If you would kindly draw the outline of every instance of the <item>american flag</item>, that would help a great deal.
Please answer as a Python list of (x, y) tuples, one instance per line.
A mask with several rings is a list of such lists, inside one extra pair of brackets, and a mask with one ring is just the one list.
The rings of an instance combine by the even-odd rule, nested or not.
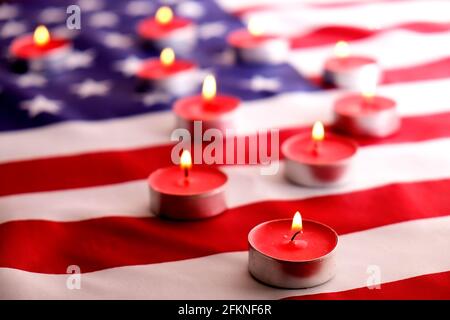
[[(0, 43), (2, 51), (0, 72), (0, 299), (108, 299), (112, 298), (177, 299), (404, 299), (426, 298), (450, 299), (450, 2), (441, 0), (422, 1), (404, 0), (340, 0), (318, 1), (217, 0), (155, 1), (58, 0), (30, 1), (24, 0), (0, 4)], [(344, 91), (320, 87), (321, 67), (338, 40), (351, 43), (352, 51), (377, 58), (384, 72), (380, 93), (397, 100), (402, 119), (401, 131), (386, 139), (358, 139), (361, 146), (355, 166), (356, 178), (348, 185), (332, 188), (304, 188), (287, 183), (282, 174), (265, 176), (259, 174), (259, 166), (221, 166), (230, 178), (226, 192), (229, 208), (223, 215), (203, 221), (181, 222), (164, 220), (151, 216), (146, 178), (153, 170), (170, 164), (170, 133), (175, 123), (170, 109), (175, 98), (162, 92), (136, 93), (133, 75), (142, 60), (160, 53), (141, 50), (135, 28), (138, 21), (153, 14), (161, 4), (169, 4), (178, 15), (194, 19), (199, 26), (199, 45), (185, 56), (217, 75), (219, 91), (243, 98), (241, 114), (248, 129), (279, 128), (283, 140), (295, 133), (307, 129), (318, 119), (330, 125), (332, 118), (332, 101)], [(265, 286), (252, 279), (247, 270), (247, 233), (258, 223), (277, 218), (290, 218), (297, 209), (306, 217), (328, 224), (340, 234), (337, 276), (322, 286), (300, 290), (283, 290)], [(14, 74), (8, 69), (7, 50), (13, 38), (32, 31), (39, 24), (45, 24), (52, 32), (72, 37), (74, 45), (62, 72)], [(268, 31), (289, 37), (292, 48), (287, 63), (278, 66), (254, 67), (233, 63), (225, 39), (230, 31), (243, 27), (251, 16), (265, 21)], [(81, 8), (82, 30), (67, 30), (66, 25), (66, 7), (77, 3)], [(81, 289), (68, 290), (67, 283), (71, 266), (78, 266), (81, 273)], [(381, 280), (380, 288), (367, 288), (374, 274)]]

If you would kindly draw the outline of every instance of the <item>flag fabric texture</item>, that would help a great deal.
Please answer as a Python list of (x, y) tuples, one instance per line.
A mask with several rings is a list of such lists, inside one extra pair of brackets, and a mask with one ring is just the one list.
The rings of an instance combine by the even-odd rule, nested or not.
[[(450, 2), (441, 0), (291, 1), (222, 0), (152, 1), (61, 0), (23, 1), (0, 3), (0, 45), (2, 52), (0, 67), (0, 299), (439, 299), (450, 299)], [(199, 43), (195, 49), (182, 56), (196, 62), (204, 72), (213, 72), (217, 78), (219, 91), (240, 97), (243, 101), (239, 116), (244, 119), (242, 132), (275, 128), (280, 130), (281, 142), (296, 133), (308, 130), (317, 119), (331, 125), (333, 100), (345, 91), (322, 87), (320, 80), (322, 66), (338, 40), (350, 42), (352, 52), (376, 57), (383, 69), (383, 79), (378, 92), (396, 100), (402, 119), (401, 131), (385, 139), (360, 138), (354, 178), (348, 185), (331, 188), (305, 188), (288, 183), (282, 175), (284, 160), (280, 159), (280, 173), (272, 176), (260, 175), (260, 165), (222, 165), (221, 169), (230, 177), (226, 192), (229, 209), (220, 216), (202, 221), (182, 222), (158, 219), (151, 214), (146, 179), (153, 170), (170, 164), (170, 134), (175, 122), (170, 109), (176, 98), (164, 92), (136, 92), (134, 74), (143, 59), (159, 56), (159, 52), (143, 50), (134, 28), (140, 20), (153, 15), (158, 7), (165, 4), (171, 6), (176, 14), (190, 18), (198, 24)], [(339, 233), (338, 272), (330, 282), (313, 288), (298, 290), (285, 290), (268, 287), (254, 280), (247, 271), (247, 233), (258, 223), (277, 218), (291, 218), (298, 209), (306, 218), (320, 221), (333, 227)], [(73, 48), (61, 69), (55, 72), (16, 74), (8, 66), (8, 47), (14, 38), (33, 31), (38, 24), (45, 24), (53, 34), (61, 34), (73, 40)], [(244, 27), (250, 17), (263, 21), (266, 31), (288, 37), (292, 48), (286, 63), (274, 66), (252, 66), (235, 63), (226, 42), (226, 36), (233, 30)], [(66, 27), (67, 7), (73, 4), (81, 7), (81, 30), (71, 30)], [(81, 271), (81, 289), (70, 287), (68, 280), (74, 271)]]

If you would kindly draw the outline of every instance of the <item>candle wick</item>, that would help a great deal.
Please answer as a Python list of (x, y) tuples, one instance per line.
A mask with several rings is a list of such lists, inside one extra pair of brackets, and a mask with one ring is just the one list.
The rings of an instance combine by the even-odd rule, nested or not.
[(298, 231), (292, 236), (290, 241), (294, 241), (296, 237), (298, 234), (302, 234), (303, 232), (303, 230), (300, 230)]
[(189, 172), (188, 168), (184, 168), (184, 177), (186, 181), (188, 181), (189, 173)]
[(319, 154), (319, 143), (318, 141), (314, 141), (313, 145), (313, 149), (312, 151), (315, 156), (318, 156)]

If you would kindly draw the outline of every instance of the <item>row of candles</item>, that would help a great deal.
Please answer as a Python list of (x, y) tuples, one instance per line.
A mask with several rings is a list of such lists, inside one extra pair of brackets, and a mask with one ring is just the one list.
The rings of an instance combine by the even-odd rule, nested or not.
[[(339, 238), (332, 228), (318, 222), (303, 219), (298, 211), (292, 220), (288, 219), (268, 221), (253, 228), (248, 235), (249, 251), (249, 271), (257, 279), (266, 284), (284, 288), (304, 288), (321, 284), (334, 277), (336, 266), (335, 253)], [(347, 94), (334, 102), (335, 127), (351, 135), (377, 137), (385, 137), (399, 130), (400, 124), (395, 101), (375, 94), (375, 88), (381, 77), (381, 71), (376, 61), (369, 57), (350, 55), (346, 42), (337, 42), (334, 55), (325, 62), (323, 79), (339, 88), (354, 89), (366, 88), (362, 94)], [(151, 209), (157, 216), (181, 220), (189, 220), (210, 218), (226, 211), (225, 188), (228, 179), (225, 173), (213, 167), (193, 167), (191, 156), (187, 149), (181, 153), (180, 167), (172, 166), (157, 170), (150, 175), (148, 182), (151, 199)], [(147, 89), (162, 90), (180, 96), (194, 91), (197, 85), (194, 80), (199, 67), (193, 62), (176, 58), (175, 52), (191, 49), (196, 45), (196, 26), (191, 20), (174, 16), (170, 7), (161, 7), (154, 16), (144, 20), (137, 25), (137, 33), (146, 43), (161, 50), (160, 57), (144, 61), (135, 76)], [(339, 185), (348, 181), (352, 162), (357, 152), (357, 145), (351, 138), (325, 133), (322, 123), (317, 121), (312, 128), (312, 134), (298, 134), (287, 139), (280, 149), (286, 160), (285, 173), (288, 180), (300, 185), (312, 187), (325, 187)], [(234, 126), (234, 116), (240, 105), (240, 98), (216, 93), (216, 81), (213, 75), (207, 75), (203, 82), (202, 95), (183, 97), (174, 102), (173, 111), (178, 119), (177, 126), (193, 131), (194, 121), (202, 121), (204, 131), (213, 128), (224, 131)], [(32, 35), (21, 36), (11, 43), (9, 52), (15, 63), (19, 62), (29, 69), (42, 71), (57, 66), (71, 48), (71, 43), (68, 39), (52, 38), (45, 26), (39, 26)], [(248, 29), (234, 31), (228, 37), (228, 42), (239, 60), (245, 63), (271, 64), (284, 62), (290, 49), (287, 40), (278, 36), (265, 34), (253, 23), (249, 23)]]

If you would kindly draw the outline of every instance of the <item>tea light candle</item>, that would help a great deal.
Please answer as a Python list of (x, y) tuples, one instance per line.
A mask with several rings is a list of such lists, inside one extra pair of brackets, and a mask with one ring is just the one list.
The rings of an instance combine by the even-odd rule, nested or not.
[(297, 211), (293, 220), (287, 219), (273, 220), (258, 225), (251, 230), (248, 236), (249, 250), (249, 271), (255, 278), (264, 283), (273, 286), (283, 288), (296, 289), (312, 287), (327, 282), (335, 275), (336, 269), (335, 253), (338, 242), (338, 236), (334, 230), (323, 224), (308, 220), (302, 220), (301, 215)]
[(342, 88), (359, 90), (361, 82), (370, 80), (377, 83), (380, 81), (381, 75), (381, 71), (379, 66), (373, 58), (362, 56), (350, 55), (349, 45), (343, 41), (339, 41), (335, 47), (335, 56), (330, 58), (325, 62), (324, 71), (324, 80), (329, 83), (333, 84), (337, 87)]
[(148, 44), (152, 47), (161, 50), (166, 47), (170, 47), (179, 52), (187, 51), (193, 48), (197, 42), (197, 27), (191, 20), (184, 18), (174, 16), (170, 7), (164, 6), (158, 9), (154, 17), (146, 19), (140, 22), (137, 27), (137, 33), (144, 42), (144, 44)]
[(323, 126), (321, 122), (316, 122), (313, 127), (312, 134), (312, 139), (309, 135), (301, 134), (295, 135), (286, 140), (282, 146), (281, 151), (286, 159), (285, 164), (285, 174), (288, 180), (301, 185), (317, 187), (333, 186), (345, 183), (350, 176), (351, 170), (351, 163), (357, 151), (357, 145), (353, 140), (335, 135), (325, 134)]
[(379, 138), (386, 137), (398, 131), (401, 124), (400, 116), (398, 114), (395, 101), (385, 97), (375, 95), (375, 87), (364, 90), (361, 94), (348, 94), (338, 99), (334, 104), (335, 122), (335, 126), (339, 129), (350, 134), (358, 136), (363, 136)]
[(235, 112), (240, 104), (240, 100), (234, 96), (220, 95), (216, 95), (216, 81), (213, 75), (207, 75), (204, 80), (202, 88), (202, 95), (182, 98), (177, 101), (174, 105), (173, 110), (177, 118), (178, 127), (188, 129), (192, 134), (194, 131), (194, 121), (201, 121), (203, 131), (213, 128), (220, 130), (224, 132), (228, 129), (234, 128), (235, 118)]
[(46, 26), (40, 25), (35, 30), (33, 35), (26, 35), (19, 37), (12, 42), (9, 48), (9, 55), (12, 61), (12, 65), (15, 71), (29, 71), (27, 70), (40, 71), (60, 67), (65, 58), (71, 50), (71, 44), (69, 40), (61, 38), (52, 38)]
[(229, 35), (227, 40), (229, 44), (235, 52), (237, 59), (246, 63), (255, 64), (277, 64), (285, 62), (290, 48), (288, 41), (284, 38), (275, 35), (265, 34), (261, 25), (254, 19), (249, 21), (247, 29), (241, 29), (233, 32)]
[(143, 62), (138, 70), (136, 75), (139, 81), (139, 87), (144, 90), (149, 88), (164, 91), (176, 95), (183, 95), (194, 91), (197, 87), (198, 83), (197, 79), (198, 75), (198, 69), (196, 64), (191, 61), (176, 59), (174, 51), (170, 48), (166, 48), (162, 50), (159, 59), (149, 59)]
[(175, 219), (186, 220), (202, 219), (215, 216), (226, 210), (225, 192), (225, 185), (228, 179), (224, 173), (217, 169), (205, 167), (192, 168), (192, 161), (191, 156), (188, 150), (183, 150), (180, 160), (180, 169), (176, 166), (172, 166), (156, 170), (150, 176), (148, 182), (150, 191), (151, 203), (151, 209), (154, 214), (158, 216)]

